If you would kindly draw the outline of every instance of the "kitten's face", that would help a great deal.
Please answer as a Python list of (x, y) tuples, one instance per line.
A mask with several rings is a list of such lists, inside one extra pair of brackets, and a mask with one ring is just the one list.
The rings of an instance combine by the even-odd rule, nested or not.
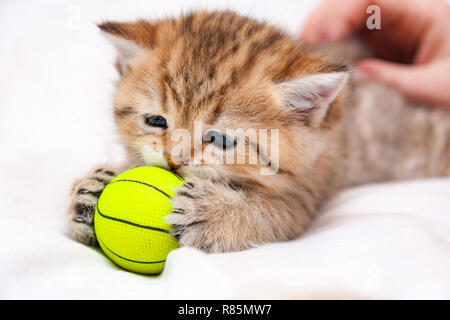
[[(193, 63), (189, 65), (181, 60), (174, 62), (169, 56), (169, 64), (174, 64), (174, 68), (160, 68), (161, 61), (155, 58), (151, 53), (133, 66), (137, 71), (125, 77), (118, 87), (116, 102), (117, 107), (116, 115), (118, 124), (128, 149), (141, 164), (156, 165), (170, 169), (176, 168), (181, 175), (195, 174), (199, 175), (228, 176), (243, 174), (257, 174), (263, 164), (261, 160), (251, 164), (250, 157), (258, 158), (258, 152), (263, 153), (262, 147), (258, 147), (257, 137), (251, 135), (246, 138), (236, 130), (259, 129), (281, 129), (284, 138), (285, 133), (281, 122), (276, 119), (280, 112), (277, 102), (277, 98), (273, 93), (273, 84), (258, 78), (240, 83), (225, 71), (226, 66), (215, 66), (217, 75)], [(245, 156), (244, 163), (237, 164), (237, 157)], [(184, 66), (183, 72), (179, 73), (180, 65)], [(195, 78), (189, 78), (190, 74), (195, 74)], [(236, 161), (226, 161), (228, 157)], [(269, 130), (268, 138), (272, 137)]]
[[(323, 132), (329, 130), (339, 118), (339, 107), (329, 108), (345, 81), (333, 67), (320, 59), (302, 54), (295, 43), (276, 29), (232, 13), (205, 13), (201, 12), (174, 20), (165, 20), (155, 23), (141, 22), (134, 24), (104, 24), (99, 27), (109, 34), (119, 49), (118, 67), (122, 77), (118, 85), (115, 103), (115, 114), (123, 142), (136, 165), (153, 165), (176, 170), (180, 175), (221, 178), (246, 183), (265, 184), (267, 174), (290, 177), (310, 167), (323, 150), (321, 143)], [(313, 76), (319, 71), (325, 73)]]

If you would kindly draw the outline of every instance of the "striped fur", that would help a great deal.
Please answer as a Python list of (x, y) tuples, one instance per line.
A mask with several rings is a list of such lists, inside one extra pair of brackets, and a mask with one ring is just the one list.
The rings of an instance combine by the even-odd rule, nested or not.
[[(122, 23), (106, 22), (98, 26), (119, 49), (118, 69), (122, 76), (117, 86), (114, 111), (122, 142), (128, 151), (131, 166), (154, 165), (169, 168), (173, 161), (167, 157), (176, 144), (170, 137), (177, 128), (194, 135), (195, 121), (201, 121), (206, 128), (224, 132), (228, 128), (279, 129), (279, 171), (273, 176), (261, 176), (261, 168), (273, 165), (271, 155), (257, 139), (245, 137), (245, 164), (214, 164), (214, 155), (204, 156), (199, 164), (185, 163), (176, 169), (187, 180), (174, 199), (174, 209), (167, 219), (181, 244), (196, 247), (211, 252), (240, 250), (268, 242), (289, 240), (299, 235), (309, 223), (322, 203), (342, 187), (369, 182), (423, 176), (449, 174), (450, 154), (448, 115), (409, 108), (409, 103), (395, 92), (376, 85), (343, 87), (350, 69), (344, 64), (331, 62), (320, 55), (306, 52), (297, 42), (275, 27), (231, 12), (208, 12), (200, 11), (177, 18), (150, 22)], [(80, 218), (80, 212), (85, 216), (89, 214), (98, 185), (91, 173), (73, 189), (74, 199), (68, 216), (72, 237), (86, 243), (96, 243), (92, 230), (79, 224), (86, 220), (92, 225), (91, 218)], [(145, 127), (144, 118), (149, 115), (166, 117), (168, 129)], [(250, 153), (255, 153), (268, 161), (256, 164), (249, 164)], [(399, 133), (394, 127), (386, 124), (397, 120), (403, 132)], [(195, 141), (186, 148), (191, 155), (195, 155)], [(428, 127), (426, 137), (416, 135), (414, 131), (423, 132), (422, 126)], [(205, 150), (209, 145), (200, 143), (199, 149)], [(433, 143), (426, 146), (428, 139), (434, 139)], [(392, 114), (403, 120), (392, 119)], [(437, 148), (431, 152), (432, 144)]]

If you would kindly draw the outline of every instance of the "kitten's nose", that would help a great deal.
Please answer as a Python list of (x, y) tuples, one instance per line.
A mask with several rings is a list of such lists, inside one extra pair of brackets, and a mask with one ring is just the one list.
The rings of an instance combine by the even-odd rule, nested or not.
[(169, 165), (172, 170), (175, 170), (179, 168), (184, 165), (188, 164), (190, 160), (182, 157), (172, 156), (171, 154), (167, 154), (167, 161)]
[(167, 161), (171, 169), (173, 170), (177, 169), (181, 167), (181, 164), (176, 163), (170, 154), (168, 154), (167, 157)]

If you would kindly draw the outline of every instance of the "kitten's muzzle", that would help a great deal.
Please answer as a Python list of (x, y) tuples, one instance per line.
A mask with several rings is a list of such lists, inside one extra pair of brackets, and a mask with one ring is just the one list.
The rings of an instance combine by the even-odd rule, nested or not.
[(174, 160), (170, 154), (168, 154), (167, 157), (167, 161), (169, 165), (172, 170), (175, 170), (181, 167), (181, 164), (174, 161)]
[(174, 170), (178, 169), (182, 166), (187, 165), (190, 163), (190, 159), (189, 159), (182, 157), (177, 157), (170, 154), (167, 154), (166, 156), (168, 165), (169, 165), (172, 170)]

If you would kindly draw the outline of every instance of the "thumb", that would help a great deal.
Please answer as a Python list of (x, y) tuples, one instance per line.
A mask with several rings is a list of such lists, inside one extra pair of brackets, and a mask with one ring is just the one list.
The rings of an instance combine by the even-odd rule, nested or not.
[(450, 88), (443, 76), (447, 72), (444, 70), (449, 70), (450, 65), (441, 65), (437, 64), (423, 65), (406, 65), (394, 63), (376, 59), (366, 59), (358, 62), (355, 66), (367, 77), (376, 80), (399, 91), (405, 95), (412, 98), (423, 102), (448, 104), (450, 101), (450, 97), (446, 94), (443, 95), (444, 92), (449, 92)]

